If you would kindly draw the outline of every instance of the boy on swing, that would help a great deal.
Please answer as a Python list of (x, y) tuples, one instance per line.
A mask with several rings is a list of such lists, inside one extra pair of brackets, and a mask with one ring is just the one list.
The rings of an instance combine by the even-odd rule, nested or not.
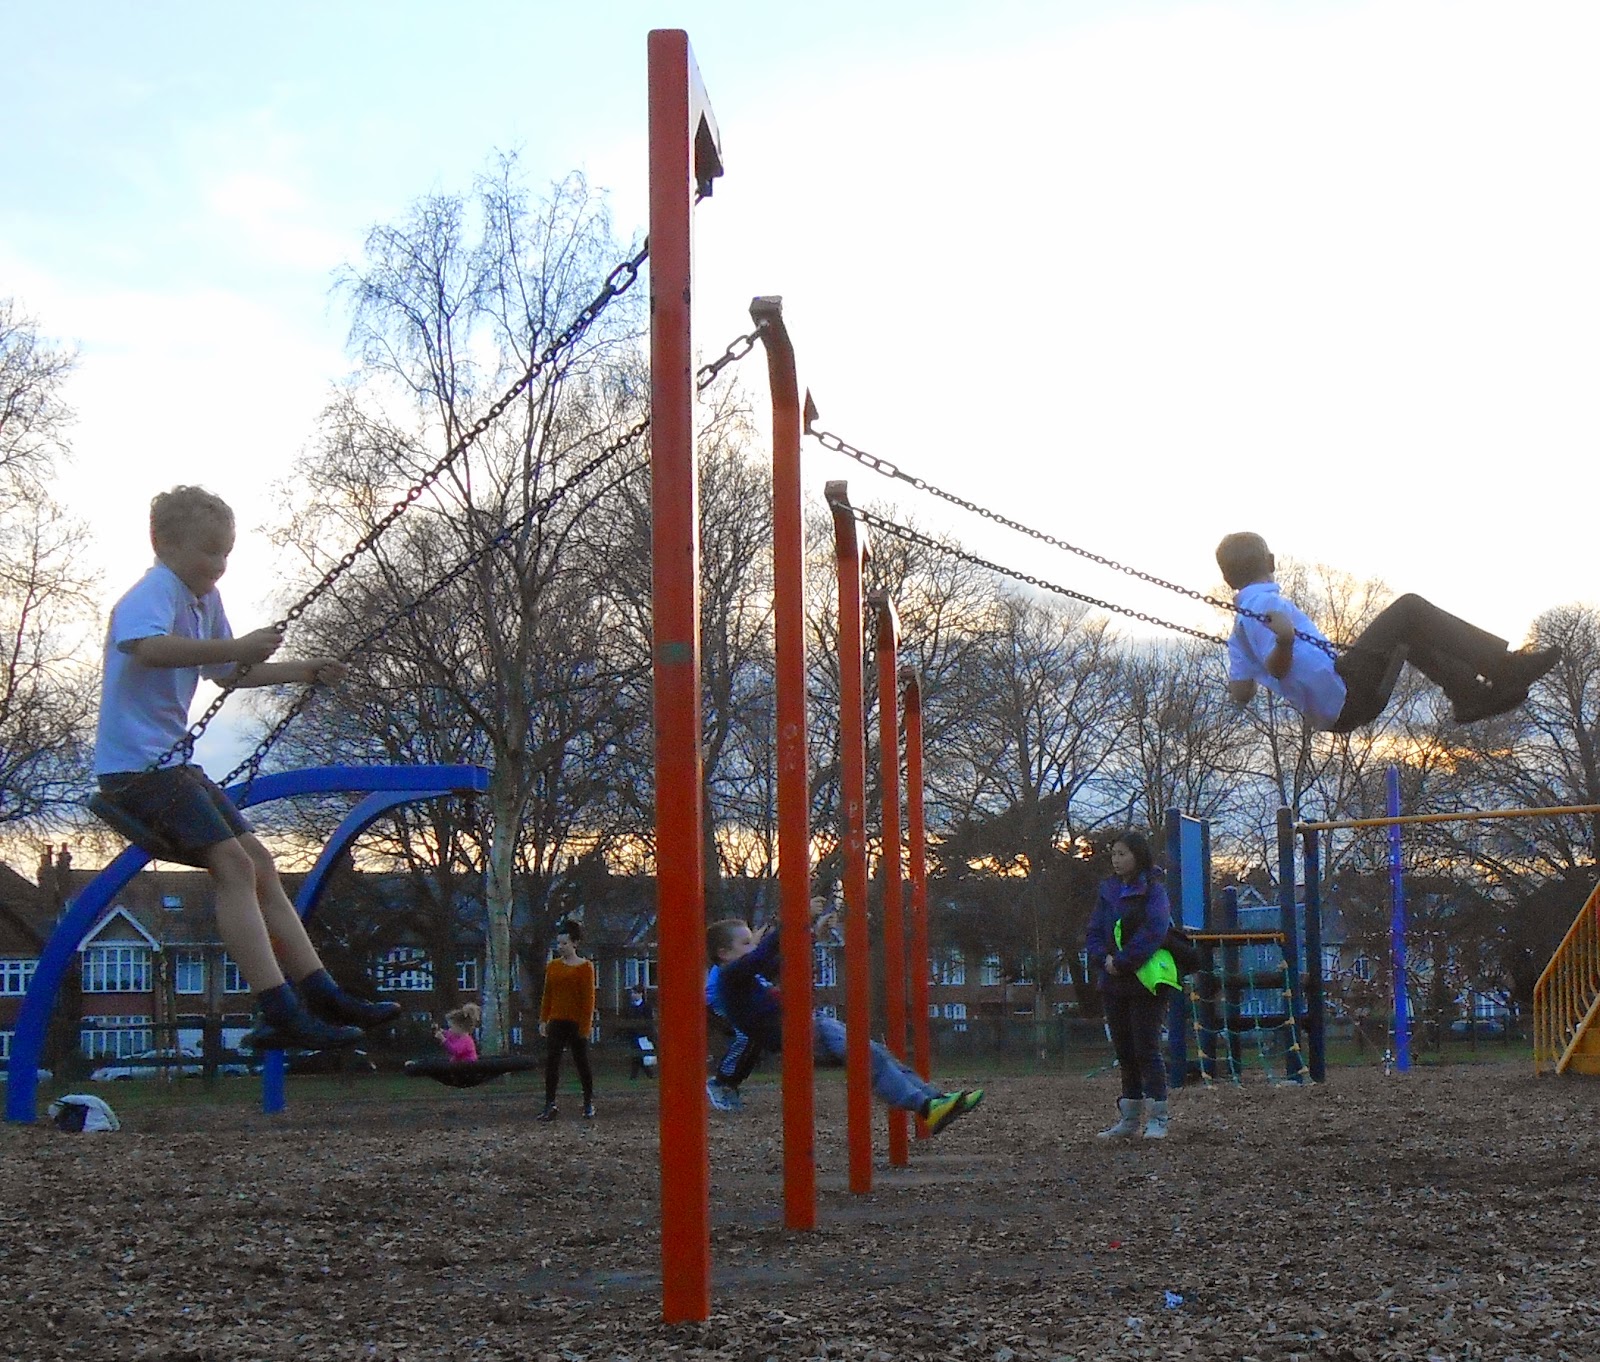
[(1560, 661), (1561, 648), (1509, 650), (1507, 642), (1409, 593), (1388, 605), (1343, 653), (1336, 655), (1314, 623), (1281, 592), (1274, 579), (1275, 559), (1262, 535), (1243, 532), (1227, 535), (1217, 547), (1216, 558), (1226, 583), (1236, 591), (1234, 606), (1266, 620), (1240, 613), (1228, 642), (1230, 699), (1243, 706), (1253, 699), (1259, 683), (1301, 712), (1313, 728), (1344, 734), (1375, 720), (1387, 705), (1400, 662), (1407, 661), (1438, 685), (1452, 704), (1455, 721), (1464, 725), (1507, 712), (1526, 701), (1530, 686)]
[(160, 765), (186, 738), (189, 709), (200, 677), (225, 682), (241, 664), (250, 666), (240, 686), (338, 681), (347, 668), (328, 656), (269, 663), (282, 642), (281, 630), (268, 626), (234, 638), (216, 588), (236, 539), (233, 511), (221, 499), (199, 487), (181, 486), (155, 496), (150, 507), (150, 534), (157, 561), (113, 607), (105, 641), (102, 695), (93, 767), (105, 797), (206, 869), (212, 881), (218, 933), (256, 996), (262, 1019), (242, 1042), (255, 1050), (352, 1046), (370, 1029), (395, 1020), (399, 1004), (366, 1002), (343, 991), (328, 974), (279, 878), (272, 857), (226, 794), (195, 764)]
[[(779, 977), (779, 933), (767, 928), (757, 935), (743, 919), (725, 919), (712, 923), (706, 932), (710, 968), (706, 994), (715, 1012), (762, 1051), (780, 1052), (782, 1045), (780, 996), (774, 981)], [(976, 1108), (985, 1097), (982, 1089), (947, 1092), (921, 1078), (880, 1043), (871, 1043), (871, 1080), (874, 1093), (888, 1106), (918, 1114), (933, 1135)], [(840, 1022), (819, 1012), (813, 1015), (811, 1039), (816, 1056), (841, 1064), (846, 1058), (846, 1027)], [(811, 902), (812, 933), (831, 927), (837, 916), (826, 911), (826, 901), (818, 897)]]

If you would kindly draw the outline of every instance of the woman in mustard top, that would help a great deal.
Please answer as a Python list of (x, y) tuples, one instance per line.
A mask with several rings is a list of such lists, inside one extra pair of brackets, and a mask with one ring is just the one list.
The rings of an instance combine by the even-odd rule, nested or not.
[(595, 972), (593, 962), (578, 955), (576, 947), (582, 936), (581, 924), (569, 918), (560, 924), (556, 938), (556, 955), (547, 963), (541, 1002), (539, 1032), (546, 1038), (545, 1105), (537, 1120), (549, 1123), (559, 1115), (555, 1100), (563, 1048), (570, 1048), (583, 1089), (583, 1117), (594, 1118), (592, 1075), (587, 1050), (595, 1003)]

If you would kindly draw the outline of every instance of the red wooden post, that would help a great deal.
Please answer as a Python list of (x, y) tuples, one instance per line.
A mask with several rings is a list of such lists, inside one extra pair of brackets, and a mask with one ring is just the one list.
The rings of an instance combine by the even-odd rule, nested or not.
[(750, 310), (766, 349), (773, 418), (774, 617), (776, 654), (777, 783), (779, 864), (782, 1027), (786, 1041), (782, 1052), (785, 1225), (792, 1229), (815, 1229), (814, 1072), (811, 1044), (813, 966), (809, 919), (810, 881), (809, 779), (806, 722), (804, 542), (801, 479), (801, 413), (792, 343), (783, 320), (781, 298), (754, 298)]
[(839, 601), (838, 624), (840, 698), (841, 839), (844, 847), (845, 955), (847, 1050), (846, 1072), (850, 1191), (864, 1195), (872, 1190), (870, 1047), (871, 998), (865, 810), (866, 798), (862, 573), (869, 556), (866, 530), (853, 516), (845, 481), (829, 481), (824, 492), (834, 518)]
[[(913, 1066), (925, 1080), (931, 1078), (930, 1011), (930, 982), (931, 966), (929, 950), (923, 772), (923, 726), (920, 675), (908, 667), (901, 672), (905, 731), (909, 876), (911, 884), (910, 945), (908, 964)], [(925, 1124), (917, 1122), (917, 1138), (929, 1138)]]
[[(899, 631), (897, 615), (887, 592), (873, 592), (868, 600), (876, 613), (876, 652), (880, 771), (884, 946), (887, 1047), (896, 1058), (905, 1061), (907, 1025), (906, 960), (900, 803), (900, 765), (897, 680)], [(890, 1166), (905, 1167), (909, 1161), (908, 1121), (905, 1111), (889, 1110), (888, 1117)]]
[(659, 1105), (664, 1319), (669, 1323), (708, 1318), (710, 1311), (709, 1171), (705, 1077), (707, 1038), (704, 996), (705, 885), (703, 860), (697, 467), (693, 420), (694, 382), (690, 306), (692, 282), (692, 206), (695, 192), (721, 172), (716, 131), (684, 31), (653, 30), (648, 37), (651, 300), (653, 639), (659, 968)]

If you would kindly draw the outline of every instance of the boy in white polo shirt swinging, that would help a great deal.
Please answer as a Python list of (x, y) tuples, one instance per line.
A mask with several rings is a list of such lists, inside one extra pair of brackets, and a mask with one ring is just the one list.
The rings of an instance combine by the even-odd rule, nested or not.
[(395, 1020), (398, 1004), (365, 1002), (343, 991), (326, 971), (278, 877), (272, 857), (225, 793), (195, 764), (163, 764), (182, 752), (191, 704), (200, 676), (223, 682), (242, 664), (249, 664), (240, 686), (338, 681), (345, 665), (328, 656), (269, 663), (282, 642), (281, 631), (271, 626), (234, 638), (216, 589), (235, 539), (233, 511), (221, 499), (199, 487), (179, 486), (152, 499), (149, 534), (158, 560), (113, 608), (107, 632), (94, 768), (102, 795), (208, 872), (213, 882), (216, 922), (223, 943), (256, 994), (263, 1019), (244, 1040), (249, 1049), (344, 1047), (359, 1041), (366, 1030)]
[(1241, 612), (1228, 639), (1230, 697), (1240, 705), (1249, 704), (1260, 684), (1300, 711), (1313, 728), (1345, 734), (1376, 719), (1387, 705), (1401, 659), (1409, 662), (1443, 690), (1459, 723), (1470, 723), (1509, 711), (1526, 700), (1530, 686), (1560, 660), (1561, 648), (1510, 651), (1506, 642), (1409, 593), (1387, 606), (1346, 650), (1337, 654), (1310, 618), (1281, 592), (1274, 579), (1275, 559), (1261, 535), (1242, 531), (1225, 537), (1216, 550), (1216, 560)]

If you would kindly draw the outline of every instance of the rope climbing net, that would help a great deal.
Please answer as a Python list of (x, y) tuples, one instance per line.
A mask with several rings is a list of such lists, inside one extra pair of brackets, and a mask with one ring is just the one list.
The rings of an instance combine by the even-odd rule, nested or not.
[[(1247, 1042), (1268, 1085), (1307, 1083), (1310, 1074), (1303, 1057), (1295, 1014), (1290, 964), (1281, 933), (1243, 933), (1197, 938), (1223, 957), (1221, 969), (1197, 971), (1189, 980), (1186, 997), (1197, 1054), (1191, 1065), (1209, 1089), (1220, 1076), (1240, 1085), (1244, 1080)], [(1276, 947), (1282, 962), (1276, 969), (1246, 970), (1244, 950)], [(1277, 1011), (1267, 1012), (1260, 1009), (1264, 994), (1274, 997)]]

